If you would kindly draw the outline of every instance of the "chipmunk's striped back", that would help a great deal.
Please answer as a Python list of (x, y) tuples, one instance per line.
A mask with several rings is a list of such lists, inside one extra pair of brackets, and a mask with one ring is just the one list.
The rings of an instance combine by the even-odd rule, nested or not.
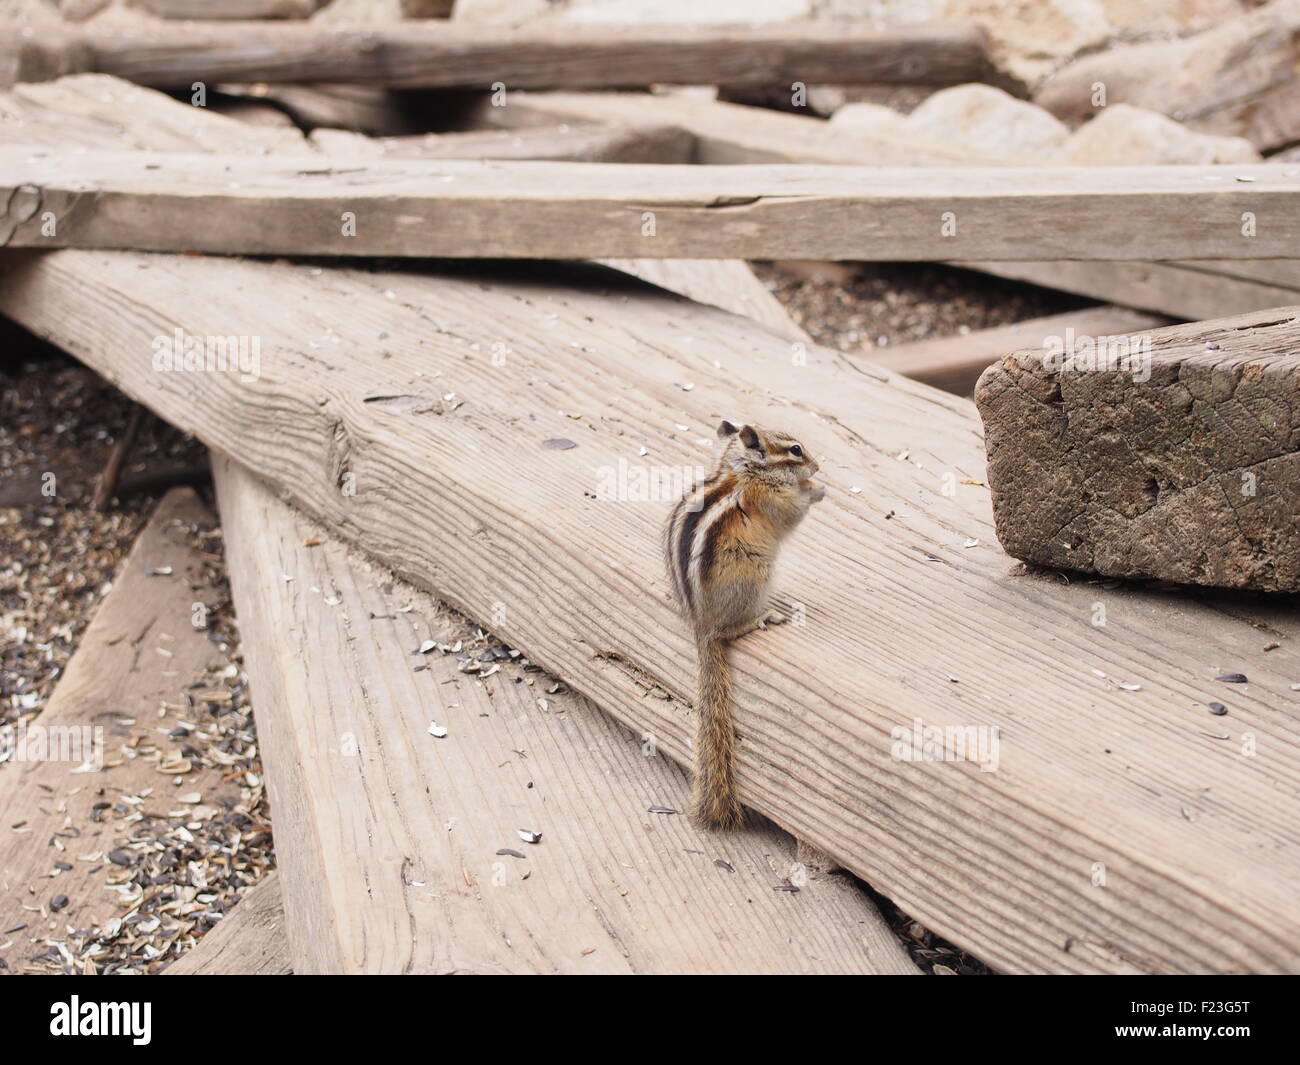
[(735, 473), (720, 469), (711, 476), (693, 487), (674, 508), (668, 526), (666, 542), (667, 564), (675, 595), (682, 609), (689, 615), (701, 605), (708, 575), (709, 543), (716, 543), (716, 537), (723, 526), (718, 523), (740, 507), (739, 481)]

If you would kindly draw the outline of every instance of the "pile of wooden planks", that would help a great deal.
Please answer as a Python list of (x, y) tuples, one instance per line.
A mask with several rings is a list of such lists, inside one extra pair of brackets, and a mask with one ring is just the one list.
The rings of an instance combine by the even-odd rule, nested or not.
[[(1288, 883), (1293, 820), (1274, 816), (1292, 787), (1284, 704), (1291, 698), (1283, 659), (1265, 654), (1252, 622), (1191, 601), (1167, 612), (1158, 594), (1017, 578), (994, 545), (977, 420), (969, 405), (813, 347), (792, 361), (790, 341), (727, 314), (620, 285), (608, 274), (371, 271), (123, 252), (19, 253), (6, 254), (0, 309), (94, 365), (132, 395), (268, 481), (295, 504), (414, 584), (436, 592), (581, 691), (676, 760), (686, 761), (692, 652), (667, 598), (655, 538), (666, 503), (599, 495), (601, 471), (636, 462), (639, 448), (672, 468), (708, 462), (696, 439), (720, 414), (738, 410), (793, 430), (826, 460), (828, 507), (793, 546), (783, 594), (805, 604), (809, 624), (750, 638), (737, 646), (742, 789), (753, 806), (868, 879), (920, 920), (1007, 971), (1285, 970), (1300, 946)], [(250, 334), (262, 338), (260, 377), (155, 372), (149, 338), (194, 335)], [(892, 744), (915, 728), (958, 722), (1005, 737), (998, 772), (968, 762), (897, 760)], [(1205, 708), (1225, 659), (1252, 677), (1219, 741), (1205, 738)], [(1253, 760), (1233, 754), (1239, 732), (1267, 738)], [(1267, 622), (1289, 639), (1295, 620), (1277, 609)], [(1107, 605), (1107, 626), (1089, 626), (1096, 601)], [(541, 447), (545, 439), (572, 439), (568, 451)], [(1232, 812), (1210, 817), (1206, 793)], [(1109, 871), (1104, 889), (1093, 883), (1097, 862)], [(222, 150), (210, 122), (206, 147)]]

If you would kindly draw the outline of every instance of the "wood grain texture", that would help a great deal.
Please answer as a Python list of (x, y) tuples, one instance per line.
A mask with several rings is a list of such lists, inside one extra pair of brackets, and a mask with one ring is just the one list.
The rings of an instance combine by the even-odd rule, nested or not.
[[(276, 824), (277, 855), (292, 964), (297, 973), (471, 972), (476, 973), (918, 973), (865, 894), (842, 876), (811, 877), (796, 860), (794, 841), (766, 821), (722, 838), (694, 829), (682, 815), (649, 812), (652, 806), (673, 807), (686, 785), (685, 774), (644, 740), (622, 729), (587, 701), (562, 691), (507, 659), (486, 679), (464, 671), (454, 655), (411, 653), (427, 640), (454, 641), (455, 631), (436, 601), (350, 552), (232, 463), (219, 459), (214, 467), (231, 576)], [(519, 830), (541, 832), (540, 843), (521, 842)], [(441, 739), (430, 735), (431, 721), (448, 730)], [(778, 890), (793, 879), (799, 892)]]
[[(667, 95), (552, 92), (510, 94), (507, 108), (479, 107), (472, 118), (483, 125), (514, 126), (557, 121), (654, 121), (675, 123), (696, 136), (698, 162), (716, 164), (787, 162), (897, 166), (959, 166), (1028, 165), (1031, 161), (992, 157), (948, 146), (869, 134), (860, 130), (833, 126), (822, 119), (715, 101)], [(1212, 276), (1189, 276), (1179, 263), (1096, 264), (1083, 262), (958, 263), (973, 269), (1069, 291), (1131, 307), (1182, 318), (1203, 319), (1232, 315), (1295, 302), (1296, 297), (1278, 290), (1298, 291), (1293, 260), (1239, 261), (1187, 263), (1210, 271)]]
[(1114, 306), (1100, 306), (1022, 321), (1009, 325), (889, 347), (880, 347), (863, 351), (862, 358), (913, 379), (958, 395), (969, 396), (980, 374), (990, 365), (1010, 351), (1042, 346), (1050, 336), (1064, 339), (1068, 333), (1073, 337), (1127, 336), (1168, 324), (1168, 319)]
[[(348, 82), (402, 88), (469, 88), (487, 90), (497, 82), (513, 88), (646, 86), (654, 83), (760, 85), (796, 80), (842, 84), (904, 83), (946, 85), (985, 80), (991, 75), (982, 32), (968, 25), (918, 24), (876, 30), (859, 24), (791, 23), (774, 26), (469, 26), (431, 21), (369, 26), (251, 22), (86, 26), (42, 27), (44, 61), (65, 73), (92, 72), (111, 74), (142, 85), (188, 88), (193, 82)], [(20, 26), (0, 25), (0, 66), (24, 46)]]
[(279, 874), (273, 870), (256, 885), (247, 891), (219, 924), (205, 935), (193, 949), (162, 971), (162, 975), (289, 975), (292, 971), (284, 925), (284, 913)]
[[(202, 563), (190, 545), (190, 526), (213, 527), (213, 517), (190, 488), (169, 491), (141, 532), (45, 707), (27, 725), (26, 754), (42, 755), (42, 742), (76, 742), (77, 746), (57, 747), (61, 760), (30, 760), (16, 752), (0, 764), (0, 807), (5, 811), (0, 846), (0, 949), (9, 973), (22, 971), (23, 961), (66, 937), (68, 928), (96, 929), (129, 912), (108, 885), (124, 881), (123, 870), (106, 857), (133, 837), (139, 818), (163, 817), (179, 807), (179, 792), (199, 791), (207, 805), (238, 796), (238, 786), (222, 781), (222, 766), (191, 771), (178, 790), (173, 776), (159, 773), (160, 753), (178, 747), (160, 736), (193, 716), (182, 695), (186, 687), (224, 659), (205, 632), (191, 624), (194, 602), (215, 603), (223, 593), (203, 580)], [(141, 804), (121, 805), (121, 796), (142, 796)], [(66, 895), (67, 904), (52, 913), (51, 900)], [(144, 570), (169, 568), (170, 576), (148, 576)]]
[[(1183, 257), (1250, 258), (1286, 257), (1300, 247), (1300, 170), (1267, 166), (1018, 168), (1014, 189), (1007, 189), (1007, 169), (654, 165), (377, 158), (326, 167), (310, 155), (250, 157), (72, 150), (40, 152), (0, 148), (0, 245), (258, 254), (513, 258), (793, 258), (866, 261), (1025, 260), (1156, 260)], [(1240, 218), (1248, 211), (1271, 219), (1252, 239), (1241, 236)]]
[[(840, 860), (928, 926), (1004, 970), (1066, 972), (1292, 971), (1300, 965), (1300, 920), (1294, 888), (1299, 862), (1293, 677), (1299, 628), (1293, 608), (1075, 583), (1020, 573), (995, 544), (977, 422), (971, 404), (815, 347), (798, 366), (785, 340), (723, 312), (616, 287), (606, 274), (589, 287), (547, 274), (373, 272), (205, 258), (74, 251), (6, 255), (0, 309), (100, 370), (139, 401), (276, 483), (293, 501), (415, 582), (481, 619), (505, 605), (499, 634), (680, 761), (688, 759), (693, 649), (667, 596), (657, 537), (669, 504), (619, 491), (618, 471), (651, 463), (659, 471), (709, 464), (710, 449), (696, 443), (723, 414), (788, 428), (821, 458), (828, 498), (787, 548), (778, 593), (804, 606), (808, 624), (748, 636), (734, 647), (740, 738), (739, 781), (745, 802)], [(182, 328), (196, 336), (245, 333), (262, 337), (262, 375), (252, 386), (227, 373), (155, 373), (150, 340)], [(1000, 768), (985, 773), (970, 761), (897, 761), (890, 738), (916, 723), (1000, 728)], [(1230, 667), (1250, 675), (1226, 719), (1207, 716), (1204, 702), (1224, 695), (1212, 678)], [(577, 448), (549, 450), (542, 441), (569, 438)], [(1265, 634), (1284, 648), (1263, 652)]]

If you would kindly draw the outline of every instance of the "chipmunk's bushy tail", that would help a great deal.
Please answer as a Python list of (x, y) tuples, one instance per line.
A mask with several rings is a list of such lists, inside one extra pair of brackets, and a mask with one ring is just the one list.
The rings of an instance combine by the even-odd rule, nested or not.
[(709, 828), (733, 828), (741, 825), (743, 814), (736, 790), (734, 769), (735, 745), (731, 681), (726, 641), (712, 636), (698, 636), (697, 640), (698, 672), (696, 708), (698, 720), (695, 742), (695, 775), (691, 804), (691, 815), (699, 825)]

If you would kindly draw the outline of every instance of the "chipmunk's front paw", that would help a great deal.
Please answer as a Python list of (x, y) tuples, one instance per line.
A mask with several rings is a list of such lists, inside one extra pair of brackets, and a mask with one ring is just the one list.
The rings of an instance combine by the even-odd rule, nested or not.
[(809, 498), (811, 503), (815, 503), (823, 500), (825, 496), (825, 486), (819, 482), (809, 481), (808, 486)]
[(786, 623), (790, 620), (788, 615), (774, 609), (770, 609), (759, 615), (754, 621), (749, 631), (764, 630), (770, 625), (778, 625)]

